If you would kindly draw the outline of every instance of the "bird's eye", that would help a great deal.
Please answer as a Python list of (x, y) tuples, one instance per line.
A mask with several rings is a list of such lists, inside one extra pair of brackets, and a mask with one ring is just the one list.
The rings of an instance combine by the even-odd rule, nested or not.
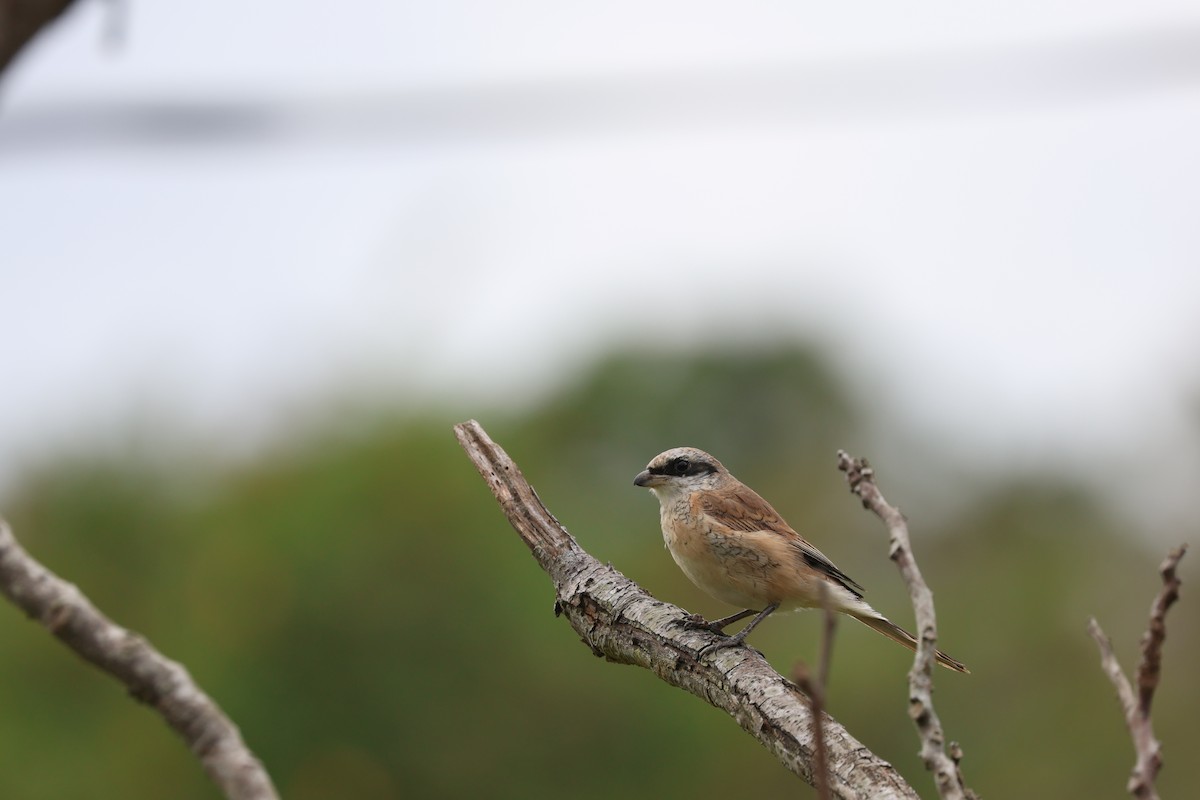
[(674, 463), (674, 471), (680, 476), (685, 475), (690, 467), (690, 463), (688, 459), (684, 458), (677, 458)]

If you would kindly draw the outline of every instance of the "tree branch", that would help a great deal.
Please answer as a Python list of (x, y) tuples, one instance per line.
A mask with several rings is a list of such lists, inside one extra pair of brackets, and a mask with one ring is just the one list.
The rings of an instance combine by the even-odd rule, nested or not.
[(43, 28), (53, 21), (71, 5), (74, 0), (0, 0), (0, 74), (5, 70), (20, 50)]
[(889, 556), (896, 563), (907, 586), (916, 617), (918, 645), (913, 666), (909, 673), (909, 713), (917, 729), (921, 742), (920, 755), (927, 769), (934, 773), (935, 783), (940, 797), (946, 800), (969, 800), (976, 795), (965, 785), (958, 762), (961, 758), (961, 748), (952, 743), (957, 759), (945, 753), (943, 731), (932, 701), (932, 675), (936, 645), (936, 618), (932, 594), (924, 580), (913, 554), (906, 521), (902, 513), (886, 501), (875, 483), (875, 474), (866, 459), (854, 459), (844, 451), (838, 450), (838, 470), (845, 472), (851, 492), (861, 499), (864, 507), (878, 516), (888, 529), (890, 540)]
[(1183, 544), (1169, 552), (1158, 568), (1164, 584), (1152, 605), (1148, 626), (1141, 640), (1142, 657), (1138, 665), (1137, 678), (1139, 690), (1139, 713), (1149, 719), (1154, 694), (1160, 681), (1162, 648), (1166, 636), (1165, 617), (1167, 611), (1178, 599), (1181, 582), (1176, 573), (1179, 562), (1186, 553), (1187, 545)]
[(6, 524), (0, 519), (0, 592), (83, 658), (123, 683), (135, 698), (155, 708), (188, 745), (210, 777), (230, 800), (277, 800), (277, 794), (264, 768), (243, 742), (237, 728), (213, 701), (199, 688), (182, 665), (163, 656), (144, 638), (110, 621), (76, 586), (61, 579), (36, 561), (19, 544)]
[(1161, 674), (1161, 652), (1166, 633), (1165, 614), (1179, 596), (1180, 581), (1176, 574), (1177, 565), (1186, 552), (1186, 543), (1171, 551), (1159, 567), (1164, 586), (1152, 604), (1148, 627), (1141, 639), (1142, 654), (1137, 673), (1138, 690), (1137, 694), (1118, 663), (1110, 640), (1093, 617), (1089, 621), (1088, 630), (1099, 648), (1102, 667), (1116, 690), (1135, 749), (1136, 761), (1126, 789), (1140, 800), (1158, 800), (1155, 781), (1162, 764), (1160, 744), (1154, 735), (1150, 717), (1152, 702)]
[[(473, 420), (454, 426), (457, 439), (491, 490), (506, 516), (555, 586), (555, 613), (563, 615), (595, 654), (610, 661), (649, 669), (665, 682), (688, 691), (727, 713), (793, 772), (812, 785), (814, 744), (808, 703), (795, 686), (773, 670), (761, 656), (749, 648), (726, 648), (698, 661), (697, 650), (715, 640), (716, 633), (685, 629), (686, 611), (658, 600), (614, 569), (601, 563), (586, 552), (548, 510), (508, 455)], [(823, 726), (829, 758), (829, 779), (836, 798), (917, 799), (917, 795), (890, 765), (877, 757), (830, 717)]]

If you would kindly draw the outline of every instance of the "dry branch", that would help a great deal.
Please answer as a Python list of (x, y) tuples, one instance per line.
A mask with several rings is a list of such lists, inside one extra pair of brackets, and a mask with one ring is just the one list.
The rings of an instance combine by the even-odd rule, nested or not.
[[(684, 627), (688, 614), (681, 608), (655, 599), (634, 582), (589, 555), (551, 514), (508, 455), (472, 420), (455, 426), (456, 436), (509, 520), (552, 581), (556, 592), (555, 612), (564, 616), (595, 654), (613, 662), (642, 666), (669, 684), (682, 688), (729, 714), (791, 771), (813, 785), (814, 739), (808, 702), (795, 686), (773, 670), (761, 655), (749, 648), (729, 648), (698, 660), (697, 651), (717, 638), (713, 633)], [(878, 758), (827, 715), (823, 729), (828, 756), (829, 783), (835, 798), (916, 798), (917, 794), (888, 763)]]
[(1136, 761), (1126, 789), (1140, 800), (1157, 800), (1155, 781), (1162, 764), (1160, 744), (1154, 735), (1150, 717), (1152, 702), (1161, 674), (1161, 652), (1166, 633), (1165, 614), (1179, 596), (1180, 581), (1176, 573), (1177, 565), (1186, 552), (1186, 545), (1182, 545), (1170, 552), (1159, 568), (1164, 586), (1153, 602), (1147, 629), (1141, 640), (1141, 658), (1137, 673), (1138, 690), (1136, 694), (1120, 666), (1113, 650), (1111, 641), (1094, 618), (1089, 621), (1088, 630), (1099, 648), (1102, 667), (1116, 690), (1135, 749)]
[(144, 638), (115, 624), (99, 611), (77, 587), (59, 578), (30, 556), (17, 541), (8, 526), (0, 520), (0, 592), (83, 658), (123, 683), (135, 698), (154, 708), (185, 741), (213, 781), (229, 800), (277, 800), (278, 796), (262, 764), (245, 745), (236, 726), (199, 687), (181, 664), (167, 659)]
[(932, 594), (924, 580), (913, 554), (906, 521), (900, 510), (887, 502), (876, 485), (874, 471), (865, 459), (854, 459), (844, 451), (837, 451), (838, 468), (844, 472), (851, 491), (862, 500), (863, 506), (878, 516), (888, 529), (890, 540), (889, 556), (896, 563), (907, 586), (916, 617), (918, 645), (913, 666), (909, 673), (909, 712), (917, 729), (921, 742), (920, 755), (927, 769), (933, 772), (939, 796), (947, 800), (969, 800), (976, 795), (966, 787), (959, 766), (962, 750), (952, 743), (958, 757), (953, 759), (944, 749), (944, 734), (932, 700), (932, 675), (936, 645), (936, 618)]

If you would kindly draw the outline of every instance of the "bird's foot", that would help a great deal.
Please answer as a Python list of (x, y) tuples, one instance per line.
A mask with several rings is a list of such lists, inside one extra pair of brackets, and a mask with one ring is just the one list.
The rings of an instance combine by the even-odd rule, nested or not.
[[(724, 638), (711, 642), (700, 649), (697, 653), (697, 660), (723, 649), (740, 646), (744, 644), (744, 637), (740, 634)], [(750, 645), (746, 645), (747, 648), (763, 656), (762, 652)]]
[(679, 624), (687, 630), (706, 630), (720, 635), (724, 626), (721, 620), (709, 621), (700, 614), (689, 614), (681, 620)]
[(732, 615), (712, 621), (707, 620), (699, 614), (690, 614), (683, 620), (682, 625), (687, 629), (704, 629), (718, 634), (722, 633), (725, 627), (746, 617), (758, 613), (753, 610), (748, 609)]

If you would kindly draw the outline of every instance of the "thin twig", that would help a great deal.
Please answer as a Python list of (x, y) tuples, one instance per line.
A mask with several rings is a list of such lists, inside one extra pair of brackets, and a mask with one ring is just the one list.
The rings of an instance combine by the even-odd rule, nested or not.
[(1126, 789), (1140, 800), (1158, 800), (1155, 782), (1162, 765), (1160, 744), (1154, 735), (1150, 715), (1153, 698), (1161, 676), (1161, 655), (1166, 633), (1165, 616), (1170, 606), (1178, 599), (1180, 582), (1175, 571), (1187, 548), (1186, 543), (1171, 551), (1159, 567), (1164, 585), (1152, 604), (1148, 627), (1141, 639), (1141, 658), (1137, 672), (1138, 689), (1137, 693), (1119, 665), (1111, 641), (1094, 618), (1089, 619), (1088, 630), (1100, 650), (1101, 666), (1115, 688), (1136, 753), (1135, 763)]
[(1158, 569), (1164, 584), (1152, 605), (1147, 629), (1140, 642), (1142, 655), (1137, 671), (1137, 678), (1139, 693), (1139, 710), (1143, 717), (1149, 718), (1154, 695), (1160, 680), (1162, 649), (1166, 634), (1165, 619), (1166, 612), (1178, 599), (1181, 582), (1177, 575), (1178, 564), (1186, 553), (1187, 545), (1183, 544), (1168, 553)]
[(909, 673), (909, 713), (917, 729), (921, 744), (920, 755), (927, 769), (933, 772), (938, 795), (945, 800), (969, 800), (975, 795), (965, 784), (958, 763), (945, 752), (943, 730), (932, 700), (932, 674), (936, 649), (936, 617), (932, 594), (922, 576), (914, 556), (905, 518), (899, 510), (887, 502), (876, 485), (874, 471), (865, 459), (855, 459), (840, 449), (837, 454), (838, 469), (844, 472), (851, 491), (862, 500), (863, 506), (878, 516), (888, 529), (890, 540), (889, 556), (897, 565), (909, 592), (917, 623), (917, 647), (913, 666)]
[[(473, 420), (454, 426), (458, 441), (491, 490), (499, 506), (555, 586), (555, 612), (564, 616), (592, 652), (611, 661), (648, 668), (665, 682), (684, 689), (729, 714), (792, 772), (814, 785), (814, 743), (808, 702), (795, 687), (750, 648), (729, 648), (699, 661), (696, 652), (717, 639), (714, 633), (685, 627), (689, 616), (683, 609), (655, 599), (638, 585), (588, 554), (550, 513), (508, 455)], [(825, 714), (822, 727), (829, 758), (828, 774), (833, 796), (840, 798), (882, 798), (917, 800), (917, 795), (892, 767), (852, 737), (841, 725)]]
[(827, 691), (832, 655), (833, 643), (837, 625), (837, 616), (829, 602), (829, 588), (826, 582), (822, 581), (818, 583), (823, 617), (823, 621), (821, 645), (819, 660), (818, 681), (823, 694)]
[(793, 669), (793, 681), (809, 696), (811, 703), (813, 735), (815, 743), (814, 771), (815, 785), (818, 800), (829, 800), (830, 796), (827, 753), (824, 737), (825, 703), (834, 634), (836, 627), (836, 615), (829, 604), (827, 584), (820, 583), (819, 587), (823, 618), (822, 634), (818, 659), (817, 679), (813, 680), (805, 662), (798, 662)]
[(823, 719), (826, 715), (824, 708), (824, 694), (819, 677), (813, 678), (806, 662), (800, 661), (793, 667), (792, 680), (810, 700), (812, 737), (814, 742), (812, 781), (818, 800), (830, 800), (830, 779), (828, 761), (828, 750), (825, 740)]
[(49, 630), (78, 655), (123, 683), (134, 697), (156, 709), (171, 728), (182, 737), (217, 786), (229, 800), (277, 800), (277, 794), (265, 769), (244, 743), (236, 726), (193, 680), (184, 667), (160, 654), (146, 639), (110, 621), (76, 586), (61, 579), (30, 556), (20, 545), (7, 525), (0, 519), (0, 593)]

